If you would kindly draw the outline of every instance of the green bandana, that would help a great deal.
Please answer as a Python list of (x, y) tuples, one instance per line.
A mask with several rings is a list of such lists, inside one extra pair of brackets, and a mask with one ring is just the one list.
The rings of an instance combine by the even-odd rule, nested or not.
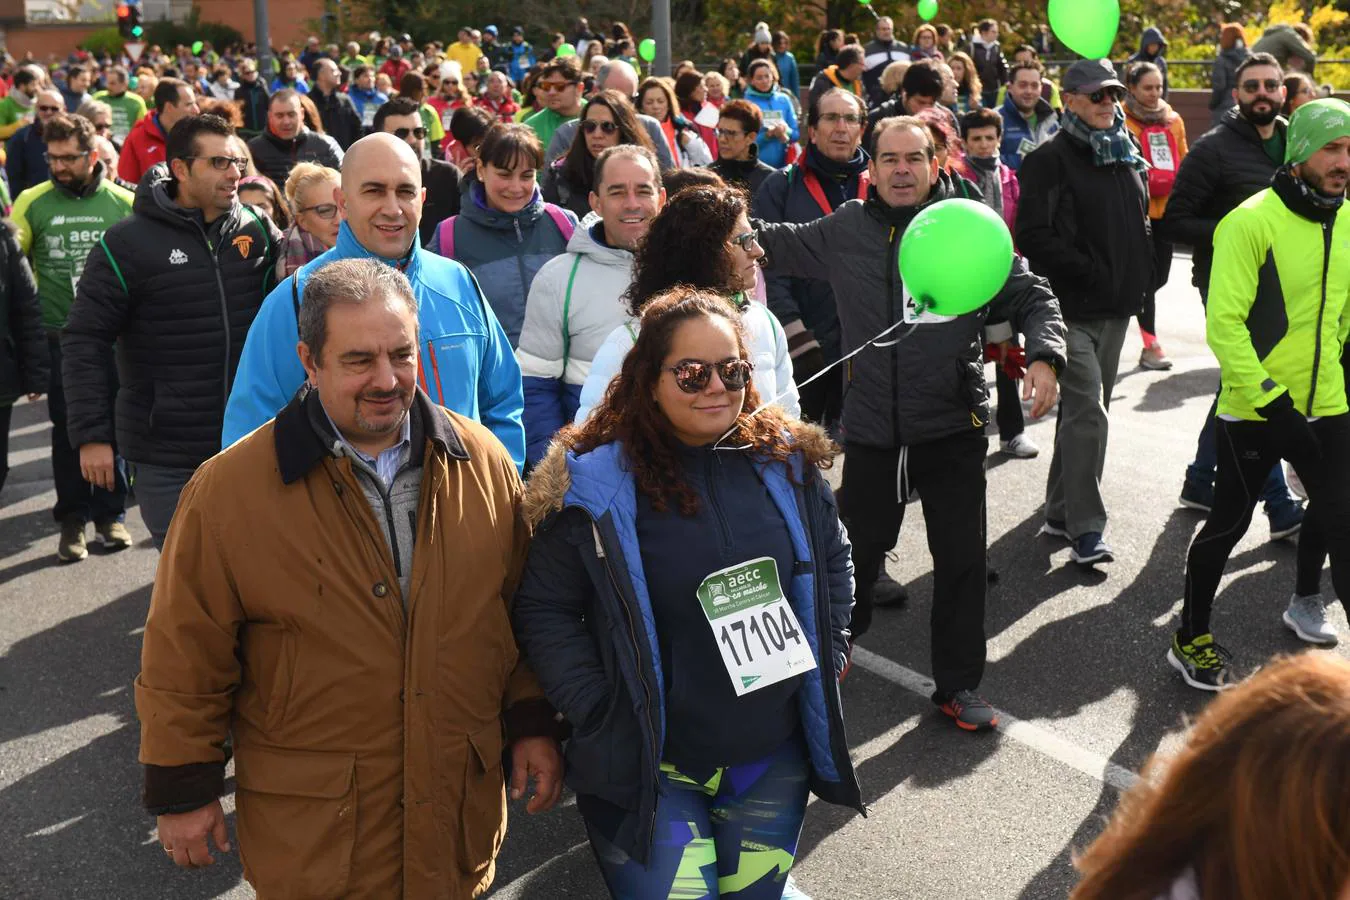
[(1331, 98), (1321, 98), (1302, 105), (1294, 113), (1288, 125), (1285, 164), (1297, 164), (1305, 162), (1311, 155), (1335, 140), (1350, 136), (1350, 105), (1342, 100)]

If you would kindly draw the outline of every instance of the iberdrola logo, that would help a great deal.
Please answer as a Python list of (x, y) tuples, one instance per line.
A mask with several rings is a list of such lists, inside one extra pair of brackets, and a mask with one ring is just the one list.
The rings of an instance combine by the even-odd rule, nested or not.
[(234, 238), (231, 244), (239, 250), (241, 258), (247, 258), (249, 254), (253, 240), (251, 236), (245, 235), (241, 235)]

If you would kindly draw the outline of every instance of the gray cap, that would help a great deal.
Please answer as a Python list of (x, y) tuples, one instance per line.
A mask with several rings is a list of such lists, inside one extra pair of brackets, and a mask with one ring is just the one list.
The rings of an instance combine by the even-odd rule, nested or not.
[(1125, 91), (1124, 85), (1119, 81), (1114, 68), (1107, 59), (1082, 59), (1070, 66), (1060, 84), (1063, 91), (1078, 94), (1091, 94), (1104, 87), (1113, 87)]

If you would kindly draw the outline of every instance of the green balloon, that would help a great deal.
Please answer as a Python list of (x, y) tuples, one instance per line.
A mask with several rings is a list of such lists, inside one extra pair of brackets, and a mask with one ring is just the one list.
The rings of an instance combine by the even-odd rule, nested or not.
[(1001, 216), (983, 203), (965, 199), (950, 199), (935, 204), (921, 211), (906, 228), (899, 250), (899, 269), (907, 293), (917, 301), (921, 309), (940, 315), (957, 316), (979, 309), (993, 299), (1006, 282), (1013, 264), (1013, 245), (1011, 235)]
[(556, 52), (556, 57), (574, 57), (577, 55), (576, 50), (574, 45), (570, 43), (563, 43)]
[(871, 4), (872, 0), (858, 0), (858, 1), (861, 5), (868, 6)]
[(202, 50), (204, 45), (202, 41), (199, 40), (194, 42), (191, 46), (191, 50), (194, 55), (200, 54)]
[(656, 43), (653, 38), (648, 38), (641, 41), (638, 48), (638, 53), (641, 59), (650, 63), (655, 59), (656, 53)]
[(925, 21), (931, 21), (938, 13), (938, 4), (937, 0), (919, 0), (917, 7), (917, 11), (920, 18)]
[(1067, 47), (1086, 58), (1096, 59), (1108, 57), (1115, 42), (1120, 22), (1120, 0), (1050, 0), (1048, 10), (1049, 23), (1056, 37)]

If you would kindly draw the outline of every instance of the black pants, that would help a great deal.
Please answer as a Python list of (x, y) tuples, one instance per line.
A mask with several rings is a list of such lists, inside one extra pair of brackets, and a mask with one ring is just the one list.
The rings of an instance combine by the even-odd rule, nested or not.
[(842, 413), (843, 368), (832, 371), (799, 389), (799, 400), (803, 419), (820, 425), (833, 432), (840, 421)]
[(0, 410), (0, 490), (3, 490), (9, 469), (8, 463), (9, 437), (13, 405), (1, 405)]
[[(83, 477), (78, 449), (72, 447), (66, 424), (67, 414), (62, 374), (62, 356), (58, 333), (52, 332), (49, 336), (51, 368), (48, 397), (48, 413), (53, 426), (52, 439), (52, 466), (57, 498), (53, 513), (58, 523), (70, 519), (86, 522), (101, 523), (124, 520), (127, 489), (124, 461), (115, 456), (115, 490), (110, 492), (90, 484)], [(117, 390), (117, 374), (115, 368), (110, 366), (108, 373), (114, 397)]]
[(1143, 310), (1137, 318), (1141, 329), (1151, 335), (1156, 335), (1156, 293), (1167, 283), (1173, 259), (1174, 247), (1172, 243), (1162, 239), (1159, 235), (1158, 223), (1154, 221), (1152, 242), (1154, 255), (1154, 268), (1155, 276), (1152, 287), (1145, 294)]
[[(1280, 457), (1272, 438), (1271, 426), (1263, 422), (1231, 422), (1215, 420), (1218, 456), (1214, 503), (1205, 525), (1189, 547), (1181, 628), (1183, 639), (1210, 632), (1210, 613), (1222, 573), (1232, 551), (1249, 526), (1263, 483)], [(1334, 588), (1341, 598), (1350, 597), (1350, 466), (1350, 413), (1320, 419), (1311, 425), (1322, 447), (1319, 459), (1289, 459), (1306, 487), (1311, 503), (1313, 536), (1300, 543), (1300, 571), (1306, 566), (1305, 554), (1320, 553), (1323, 545), (1330, 553)], [(1306, 517), (1303, 529), (1310, 528)]]
[(995, 365), (997, 410), (995, 416), (1001, 442), (1008, 442), (1024, 432), (1025, 425), (1021, 401), (1021, 392), (1018, 382), (1005, 373), (1002, 367)]
[[(984, 462), (988, 443), (981, 433), (963, 433), (906, 449), (907, 484), (919, 490), (934, 569), (934, 591), (931, 619), (931, 648), (933, 675), (939, 695), (979, 687), (986, 658), (984, 623), (986, 576), (985, 482)], [(855, 605), (851, 629), (856, 638), (870, 628), (873, 588), (887, 552), (895, 546), (904, 515), (904, 497), (899, 496), (898, 473), (901, 456), (900, 449), (879, 449), (846, 443), (840, 504), (852, 544), (855, 569)]]

